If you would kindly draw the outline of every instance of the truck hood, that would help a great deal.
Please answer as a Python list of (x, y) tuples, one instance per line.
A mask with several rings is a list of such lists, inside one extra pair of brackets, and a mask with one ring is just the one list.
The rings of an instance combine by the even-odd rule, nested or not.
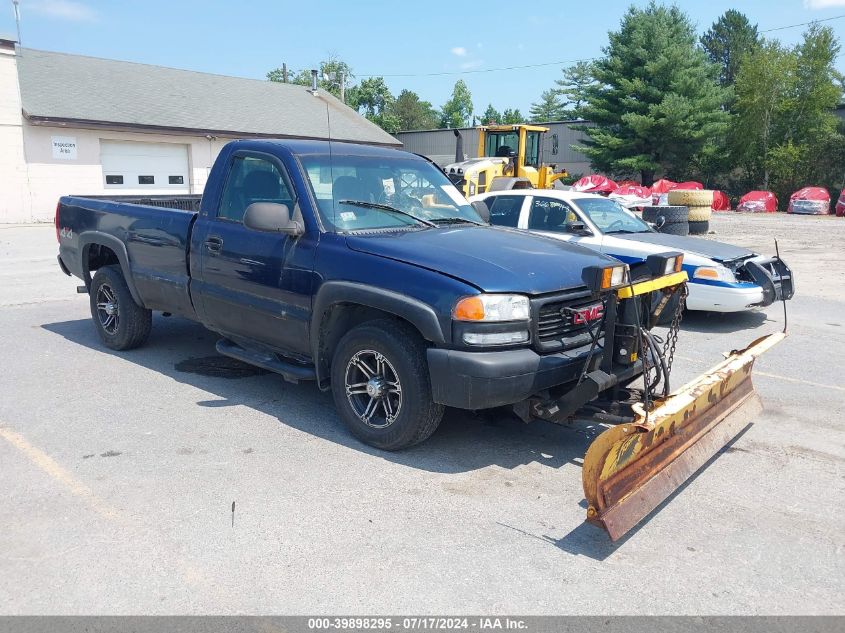
[(402, 232), (347, 236), (347, 245), (354, 250), (403, 262), (445, 274), (474, 286), (485, 292), (507, 292), (538, 294), (570, 289), (582, 286), (581, 271), (588, 266), (609, 264), (616, 260), (579, 246), (521, 231), (485, 226), (459, 226), (453, 227)]
[(676, 250), (699, 255), (718, 262), (723, 262), (752, 257), (754, 253), (746, 249), (713, 240), (693, 237), (679, 236), (661, 233), (637, 233), (635, 234), (613, 234), (614, 238), (648, 243), (667, 248), (667, 250)]

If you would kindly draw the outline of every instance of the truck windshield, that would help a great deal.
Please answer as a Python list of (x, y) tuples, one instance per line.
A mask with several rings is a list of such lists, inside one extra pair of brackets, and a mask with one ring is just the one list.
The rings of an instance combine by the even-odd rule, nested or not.
[(300, 159), (317, 202), (322, 220), (327, 229), (340, 232), (360, 230), (463, 223), (483, 223), (479, 215), (454, 186), (446, 176), (426, 161), (410, 158), (393, 158), (341, 155), (326, 155), (302, 155)]
[(649, 225), (616, 202), (606, 198), (597, 197), (593, 198), (580, 198), (573, 201), (595, 226), (603, 233), (636, 233), (651, 232)]

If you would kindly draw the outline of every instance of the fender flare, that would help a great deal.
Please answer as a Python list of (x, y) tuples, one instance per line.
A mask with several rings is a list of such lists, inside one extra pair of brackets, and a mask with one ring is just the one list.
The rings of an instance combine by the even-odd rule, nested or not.
[(444, 344), (446, 340), (441, 323), (435, 310), (429, 305), (405, 294), (360, 283), (343, 281), (330, 281), (322, 284), (314, 300), (310, 330), (310, 336), (312, 355), (317, 374), (318, 384), (322, 384), (327, 364), (322, 357), (321, 340), (321, 332), (327, 314), (333, 306), (340, 304), (350, 304), (364, 306), (380, 310), (397, 316), (407, 321), (419, 331), (423, 338), (436, 344)]
[(137, 290), (131, 271), (128, 254), (125, 244), (115, 236), (98, 231), (85, 231), (79, 235), (79, 249), (86, 288), (90, 286), (91, 281), (90, 272), (87, 266), (87, 251), (89, 246), (98, 245), (107, 247), (115, 253), (131, 295), (137, 304), (143, 308), (144, 304)]

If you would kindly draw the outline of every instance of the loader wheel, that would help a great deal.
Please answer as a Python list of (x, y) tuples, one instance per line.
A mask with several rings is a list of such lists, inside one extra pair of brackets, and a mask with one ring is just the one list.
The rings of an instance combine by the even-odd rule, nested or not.
[(701, 235), (709, 233), (709, 220), (707, 221), (689, 221), (689, 233), (693, 235)]
[(710, 220), (712, 216), (712, 210), (709, 206), (707, 207), (689, 207), (689, 223), (698, 222), (705, 222)]
[(107, 347), (117, 350), (127, 350), (139, 347), (147, 341), (151, 330), (151, 311), (140, 306), (133, 299), (119, 266), (110, 265), (100, 268), (95, 274), (92, 281), (89, 295), (92, 318), (99, 336)]
[(425, 349), (421, 337), (409, 326), (393, 320), (384, 319), (365, 323), (348, 332), (340, 341), (334, 353), (331, 368), (331, 379), (334, 401), (341, 418), (353, 434), (366, 444), (387, 450), (399, 450), (424, 441), (435, 431), (443, 416), (444, 406), (433, 402)]
[(690, 207), (711, 207), (713, 202), (713, 190), (683, 190), (677, 189), (668, 192), (667, 197), (669, 205), (680, 205)]

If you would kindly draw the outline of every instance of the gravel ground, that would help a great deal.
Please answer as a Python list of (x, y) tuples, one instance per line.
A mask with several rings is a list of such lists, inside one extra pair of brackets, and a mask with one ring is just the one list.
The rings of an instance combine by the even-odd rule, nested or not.
[[(214, 335), (187, 321), (157, 316), (149, 345), (133, 352), (113, 353), (98, 344), (86, 300), (57, 268), (53, 226), (0, 227), (0, 328), (3, 368), (0, 378), (0, 466), (5, 501), (0, 519), (0, 614), (298, 614), (331, 613), (712, 614), (841, 614), (845, 612), (845, 444), (843, 358), (845, 354), (845, 219), (723, 213), (712, 219), (713, 237), (772, 253), (774, 237), (797, 276), (798, 294), (790, 305), (790, 337), (758, 361), (754, 379), (767, 408), (754, 425), (647, 522), (616, 544), (583, 520), (580, 460), (589, 441), (585, 433), (542, 423), (527, 424), (451, 411), (430, 442), (394, 455), (361, 445), (347, 434), (334, 412), (330, 396), (307, 384), (292, 387), (273, 374), (222, 367), (214, 358)], [(782, 326), (780, 305), (764, 311), (734, 315), (689, 314), (684, 321), (675, 368), (680, 381), (716, 363), (721, 354)]]

